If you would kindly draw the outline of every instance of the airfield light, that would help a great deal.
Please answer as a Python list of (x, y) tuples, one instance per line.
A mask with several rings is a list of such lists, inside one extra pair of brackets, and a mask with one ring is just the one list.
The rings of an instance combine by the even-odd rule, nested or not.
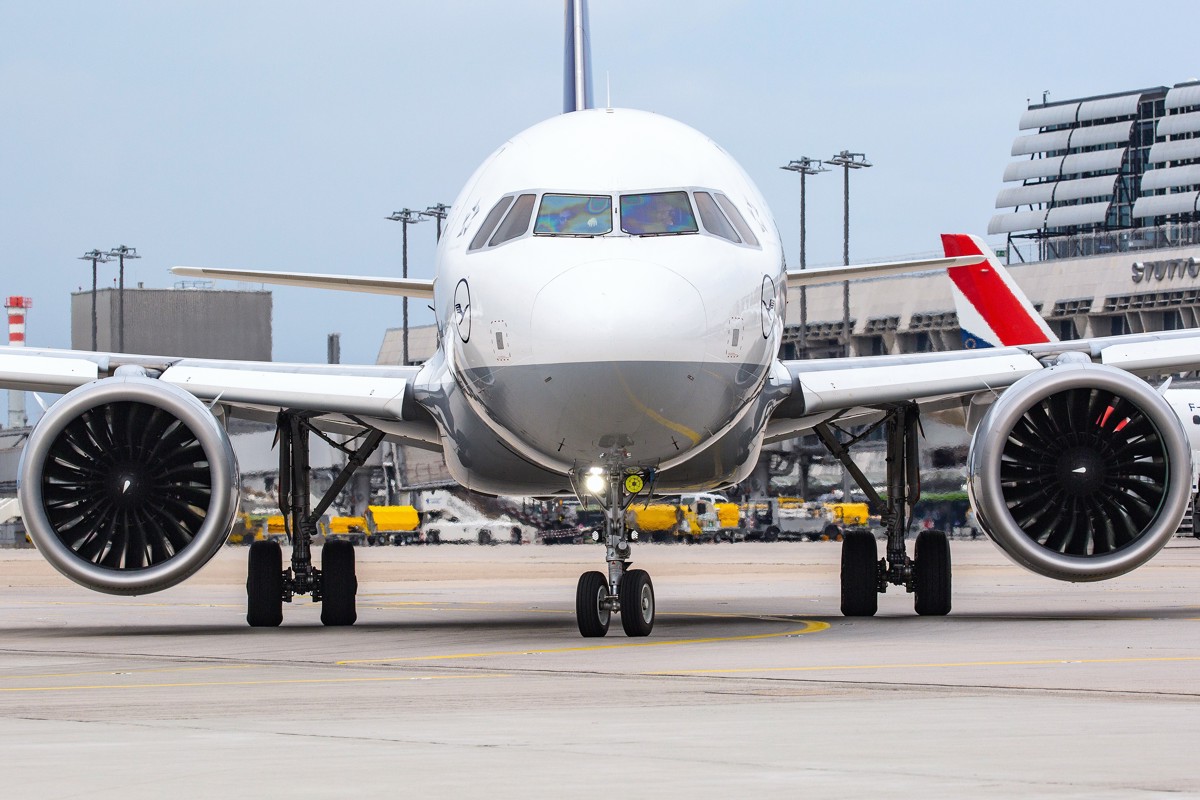
[[(401, 222), (402, 226), (402, 278), (408, 279), (408, 236), (407, 229), (410, 224), (415, 224), (424, 220), (422, 213), (411, 209), (405, 208), (390, 215), (384, 219)], [(402, 304), (403, 321), (402, 326), (402, 357), (403, 365), (409, 365), (409, 330), (408, 297), (404, 296)]]
[[(844, 171), (844, 230), (843, 265), (849, 267), (849, 175), (851, 170), (865, 168), (872, 166), (863, 153), (854, 153), (847, 150), (843, 150), (824, 163), (842, 167)], [(850, 355), (851, 338), (849, 310), (849, 281), (845, 280), (843, 284), (843, 334), (845, 338), (845, 355)]]
[(419, 213), (423, 216), (429, 217), (435, 219), (436, 223), (436, 240), (440, 242), (442, 234), (442, 225), (443, 221), (447, 216), (450, 206), (443, 203), (438, 203)]
[(91, 261), (92, 269), (91, 316), (91, 349), (94, 353), (97, 349), (97, 263), (106, 263), (110, 260), (108, 255), (97, 249), (93, 249), (80, 256), (79, 260)]
[(118, 340), (116, 349), (120, 352), (124, 352), (125, 347), (124, 338), (125, 317), (124, 312), (124, 260), (129, 259), (135, 259), (140, 258), (135, 248), (124, 245), (119, 245), (109, 251), (108, 256), (119, 258), (118, 311)]
[[(800, 206), (800, 244), (799, 267), (802, 270), (806, 268), (806, 180), (807, 176), (829, 171), (819, 159), (813, 159), (806, 156), (799, 159), (791, 161), (780, 169), (799, 173), (801, 181)], [(800, 286), (800, 358), (807, 358), (807, 306), (806, 287)]]

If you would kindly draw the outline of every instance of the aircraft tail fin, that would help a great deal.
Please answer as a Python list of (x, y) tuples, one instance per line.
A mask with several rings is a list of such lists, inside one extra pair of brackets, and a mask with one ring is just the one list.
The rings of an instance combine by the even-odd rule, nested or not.
[(565, 0), (565, 25), (563, 113), (567, 113), (592, 108), (593, 102), (590, 50), (590, 35), (588, 23), (587, 0)]
[(1053, 342), (1058, 340), (1041, 316), (988, 246), (980, 237), (966, 234), (942, 234), (944, 252), (947, 257), (982, 255), (985, 260), (972, 265), (951, 267), (946, 271), (952, 282), (952, 288), (965, 349), (971, 349)]

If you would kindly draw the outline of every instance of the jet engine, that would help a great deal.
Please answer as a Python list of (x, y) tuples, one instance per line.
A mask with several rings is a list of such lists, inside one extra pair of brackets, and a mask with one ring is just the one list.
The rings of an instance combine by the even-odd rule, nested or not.
[(1163, 396), (1135, 375), (1089, 362), (1061, 363), (1018, 380), (995, 402), (973, 435), (968, 460), (970, 497), (983, 530), (1010, 558), (1033, 572), (1063, 581), (1095, 581), (1116, 577), (1137, 568), (1154, 556), (1176, 531), (1188, 505), (1191, 477), (1191, 452), (1181, 423)]
[(25, 446), (19, 472), (19, 495), (27, 531), (40, 552), (65, 576), (91, 589), (112, 594), (142, 594), (169, 588), (195, 573), (217, 553), (231, 530), (238, 503), (238, 473), (235, 457), (222, 425), (199, 400), (175, 386), (143, 376), (126, 376), (119, 374), (74, 389), (46, 412)]

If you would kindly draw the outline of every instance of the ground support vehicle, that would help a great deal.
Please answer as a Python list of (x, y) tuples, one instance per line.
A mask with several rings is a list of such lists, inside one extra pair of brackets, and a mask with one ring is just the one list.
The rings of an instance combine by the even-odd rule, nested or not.
[(766, 498), (748, 503), (745, 508), (747, 531), (747, 538), (774, 542), (781, 539), (819, 541), (824, 540), (841, 541), (848, 530), (868, 530), (870, 522), (868, 506), (864, 503), (827, 503), (799, 501), (793, 498)]
[(421, 543), (420, 519), (416, 509), (411, 506), (369, 506), (365, 517), (367, 528), (367, 545), (404, 545)]
[(324, 534), (326, 541), (339, 540), (348, 541), (356, 546), (363, 546), (367, 544), (369, 533), (365, 517), (335, 516), (328, 518), (323, 518), (318, 525), (319, 530)]
[(548, 545), (553, 544), (576, 544), (584, 542), (589, 531), (581, 527), (565, 527), (538, 531), (536, 539), (539, 543)]

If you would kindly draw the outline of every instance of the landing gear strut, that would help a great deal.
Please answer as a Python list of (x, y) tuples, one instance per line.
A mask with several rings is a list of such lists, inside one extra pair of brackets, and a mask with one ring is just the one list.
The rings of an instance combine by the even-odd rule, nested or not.
[[(282, 603), (290, 602), (296, 594), (309, 594), (314, 602), (323, 602), (321, 620), (327, 626), (351, 626), (356, 620), (355, 596), (357, 588), (353, 544), (343, 541), (327, 541), (322, 550), (322, 571), (312, 564), (311, 543), (317, 531), (317, 521), (382, 440), (383, 432), (373, 429), (360, 434), (357, 449), (350, 446), (356, 442), (337, 443), (311, 425), (309, 414), (285, 411), (280, 413), (277, 425), (280, 454), (279, 487), (280, 509), (284, 515), (292, 548), (290, 569), (282, 569), (282, 552), (278, 542), (264, 541), (252, 543), (247, 584), (247, 622), (253, 627), (274, 627), (282, 623)], [(349, 455), (349, 459), (315, 507), (310, 506), (309, 432), (314, 433)]]
[[(841, 610), (845, 616), (874, 616), (878, 606), (878, 594), (886, 591), (888, 585), (904, 586), (906, 591), (915, 595), (915, 610), (919, 615), (947, 615), (951, 608), (951, 564), (948, 538), (943, 531), (925, 530), (917, 536), (914, 559), (908, 557), (905, 541), (911, 511), (921, 495), (918, 450), (919, 410), (916, 404), (910, 403), (891, 409), (880, 423), (845, 443), (838, 439), (831, 423), (816, 425), (815, 432), (832, 455), (840, 461), (874, 505), (883, 509), (882, 522), (887, 537), (885, 558), (879, 559), (874, 535), (865, 531), (848, 531), (843, 542), (841, 565)], [(849, 446), (862, 439), (879, 425), (886, 425), (887, 449), (887, 498), (882, 499), (850, 457)]]
[[(577, 624), (583, 637), (600, 637), (607, 634), (612, 613), (618, 613), (626, 636), (643, 637), (651, 633), (655, 619), (655, 602), (653, 585), (647, 571), (629, 568), (632, 542), (637, 536), (626, 527), (625, 514), (627, 507), (640, 492), (642, 485), (641, 475), (634, 484), (627, 481), (628, 476), (619, 469), (611, 469), (604, 477), (606, 485), (602, 493), (586, 493), (601, 500), (605, 513), (604, 537), (608, 575), (595, 571), (584, 573), (577, 584), (576, 604)], [(628, 486), (636, 486), (638, 491), (627, 491)]]

